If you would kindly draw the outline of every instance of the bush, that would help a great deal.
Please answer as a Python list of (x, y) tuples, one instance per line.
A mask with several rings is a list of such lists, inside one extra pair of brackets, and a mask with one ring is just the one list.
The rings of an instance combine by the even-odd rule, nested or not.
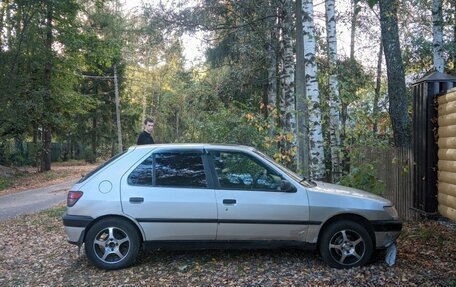
[(356, 188), (370, 192), (379, 195), (383, 196), (385, 189), (385, 184), (377, 178), (375, 168), (373, 164), (369, 163), (363, 163), (356, 167), (352, 168), (349, 174), (343, 176), (340, 181), (340, 184), (347, 186)]

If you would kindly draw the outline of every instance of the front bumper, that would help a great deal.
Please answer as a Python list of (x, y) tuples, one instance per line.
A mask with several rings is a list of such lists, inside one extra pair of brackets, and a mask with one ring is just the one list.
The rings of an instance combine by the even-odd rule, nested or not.
[(83, 241), (85, 229), (93, 220), (93, 218), (89, 216), (70, 215), (65, 213), (62, 218), (64, 227), (67, 235), (67, 239), (69, 243), (81, 246)]
[(402, 222), (398, 221), (370, 221), (374, 229), (375, 234), (376, 248), (379, 249), (387, 248), (388, 247), (395, 242), (399, 235), (402, 229)]

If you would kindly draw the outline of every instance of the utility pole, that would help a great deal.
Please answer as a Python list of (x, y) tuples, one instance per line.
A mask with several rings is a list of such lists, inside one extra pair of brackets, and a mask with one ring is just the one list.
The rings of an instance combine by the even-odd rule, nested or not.
[(117, 68), (115, 63), (114, 65), (114, 75), (115, 95), (116, 115), (117, 130), (118, 138), (119, 153), (123, 151), (122, 136), (121, 126), (120, 113), (120, 102), (118, 85), (117, 72)]

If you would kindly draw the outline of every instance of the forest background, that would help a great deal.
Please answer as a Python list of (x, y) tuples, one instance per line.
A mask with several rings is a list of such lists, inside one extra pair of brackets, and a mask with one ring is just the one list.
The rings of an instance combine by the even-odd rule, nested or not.
[[(71, 0), (2, 0), (0, 8), (0, 166), (35, 165), (40, 172), (50, 170), (52, 161), (83, 158), (90, 162), (110, 157), (134, 144), (146, 117), (155, 119), (154, 140), (159, 143), (185, 143), (198, 142), (243, 144), (256, 147), (302, 175), (372, 190), (378, 186), (371, 165), (355, 163), (353, 158), (359, 148), (411, 147), (411, 84), (433, 70), (455, 75), (456, 53), (456, 0), (273, 0), (217, 1), (211, 0), (143, 2), (138, 6), (116, 0), (103, 1)], [(199, 60), (191, 63), (184, 57), (188, 38), (199, 38), (204, 56)], [(341, 40), (343, 35), (351, 36), (341, 49)], [(59, 150), (57, 157), (52, 159), (52, 149), (57, 146)]]

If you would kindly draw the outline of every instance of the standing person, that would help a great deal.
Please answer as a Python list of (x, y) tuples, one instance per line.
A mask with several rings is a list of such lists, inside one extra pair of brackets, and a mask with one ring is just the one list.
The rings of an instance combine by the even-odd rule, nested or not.
[(151, 135), (152, 132), (154, 128), (154, 122), (151, 118), (147, 118), (144, 122), (144, 130), (143, 132), (139, 134), (137, 141), (137, 145), (154, 144), (154, 141)]

